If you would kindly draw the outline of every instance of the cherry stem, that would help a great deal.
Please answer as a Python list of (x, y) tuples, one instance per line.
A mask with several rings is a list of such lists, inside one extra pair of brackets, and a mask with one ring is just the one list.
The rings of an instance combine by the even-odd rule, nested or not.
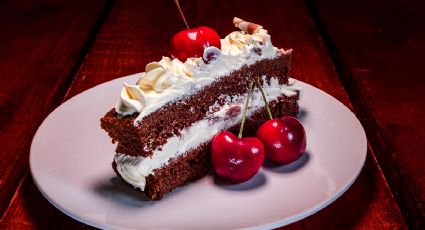
[(243, 130), (245, 123), (247, 110), (248, 108), (249, 100), (251, 99), (252, 95), (252, 91), (254, 83), (254, 81), (251, 81), (249, 85), (249, 89), (247, 98), (245, 104), (244, 109), (242, 115), (242, 119), (240, 128), (238, 136), (238, 138), (242, 138)]
[(180, 6), (178, 0), (176, 0), (174, 1), (179, 11), (180, 15), (184, 22), (187, 28), (187, 29), (191, 29), (190, 28), (185, 18), (183, 11), (182, 11)]
[(258, 78), (256, 78), (256, 83), (262, 95), (263, 101), (264, 101), (267, 114), (270, 120), (274, 118), (273, 117), (270, 110), (265, 94), (260, 83)]

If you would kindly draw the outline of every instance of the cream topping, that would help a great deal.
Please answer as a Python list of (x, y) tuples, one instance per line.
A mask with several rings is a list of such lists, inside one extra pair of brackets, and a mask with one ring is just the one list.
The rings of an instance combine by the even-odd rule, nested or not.
[[(155, 169), (160, 168), (167, 164), (170, 160), (181, 155), (190, 150), (195, 148), (211, 139), (219, 132), (227, 129), (239, 123), (241, 119), (241, 112), (230, 117), (227, 113), (231, 107), (238, 107), (243, 108), (247, 95), (232, 96), (222, 95), (226, 104), (220, 107), (217, 103), (210, 107), (207, 118), (194, 123), (189, 128), (182, 130), (181, 135), (170, 137), (162, 148), (154, 151), (152, 156), (147, 158), (141, 157), (136, 157), (123, 154), (116, 154), (114, 159), (117, 164), (117, 169), (124, 180), (143, 191), (145, 186), (147, 176), (154, 173)], [(271, 78), (270, 83), (264, 82), (263, 88), (265, 92), (268, 101), (276, 100), (280, 95), (292, 96), (301, 90), (292, 78), (288, 85), (279, 85), (277, 78)], [(260, 91), (254, 89), (252, 100), (250, 100), (249, 108), (247, 112), (247, 117), (251, 116), (260, 108), (265, 106)], [(262, 79), (265, 80), (265, 75)]]
[(115, 109), (120, 111), (118, 115), (123, 116), (130, 115), (141, 110), (144, 106), (146, 99), (146, 97), (143, 91), (137, 86), (133, 85), (129, 85), (126, 83), (124, 83), (124, 86), (121, 92), (120, 97), (115, 106)]
[(204, 61), (202, 58), (189, 58), (184, 63), (177, 59), (171, 59), (168, 57), (164, 57), (158, 62), (153, 62), (146, 65), (145, 72), (143, 72), (135, 85), (125, 84), (120, 96), (116, 104), (115, 109), (119, 116), (127, 116), (135, 113), (139, 113), (134, 125), (137, 125), (144, 117), (157, 110), (168, 103), (175, 101), (186, 95), (191, 95), (216, 79), (242, 67), (243, 66), (252, 64), (260, 60), (274, 58), (281, 53), (291, 52), (291, 50), (280, 50), (272, 45), (270, 35), (259, 25), (251, 23), (235, 18), (234, 21), (235, 25), (243, 31), (236, 31), (231, 33), (221, 40), (221, 50), (214, 47), (210, 47), (204, 50), (204, 57), (209, 57), (212, 59)]

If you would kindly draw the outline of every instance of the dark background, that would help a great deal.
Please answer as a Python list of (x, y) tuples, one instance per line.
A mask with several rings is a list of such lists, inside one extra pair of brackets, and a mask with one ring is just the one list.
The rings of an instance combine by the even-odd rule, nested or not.
[[(191, 27), (206, 25), (215, 29), (221, 37), (234, 30), (232, 18), (236, 16), (262, 25), (271, 33), (274, 46), (294, 49), (291, 76), (320, 88), (333, 96), (353, 110), (364, 126), (369, 140), (367, 161), (361, 174), (353, 185), (343, 196), (326, 208), (312, 216), (288, 226), (289, 229), (347, 229), (425, 229), (425, 175), (424, 171), (425, 155), (425, 112), (424, 99), (425, 85), (423, 69), (425, 62), (425, 1), (368, 0), (338, 0), (228, 1), (201, 1), (179, 0)], [(29, 174), (28, 161), (30, 143), (37, 128), (48, 114), (62, 102), (91, 87), (118, 77), (143, 71), (145, 64), (169, 54), (168, 42), (173, 35), (184, 27), (172, 0), (151, 1), (109, 0), (88, 1), (84, 0), (7, 0), (0, 3), (0, 199), (1, 229), (37, 229), (90, 228), (66, 216), (49, 204), (37, 190)]]

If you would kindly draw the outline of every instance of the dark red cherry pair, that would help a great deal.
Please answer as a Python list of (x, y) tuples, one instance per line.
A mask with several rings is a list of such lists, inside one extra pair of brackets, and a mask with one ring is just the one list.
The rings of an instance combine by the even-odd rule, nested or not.
[(294, 161), (303, 155), (306, 148), (306, 137), (304, 129), (300, 122), (296, 119), (288, 116), (283, 118), (273, 119), (266, 122), (257, 130), (256, 137), (251, 137), (239, 138), (227, 130), (219, 133), (213, 138), (211, 149), (212, 164), (215, 171), (219, 176), (236, 183), (244, 182), (252, 177), (258, 172), (262, 165), (265, 157), (277, 163), (286, 164)]
[[(266, 105), (266, 109), (271, 120), (269, 120), (260, 126), (256, 133), (256, 137), (250, 137), (242, 138), (242, 133), (248, 101), (251, 96), (252, 88), (252, 82), (242, 117), (241, 128), (238, 137), (227, 131), (223, 131), (219, 133), (213, 138), (211, 148), (211, 157), (213, 167), (217, 175), (236, 183), (243, 182), (253, 177), (260, 169), (265, 157), (277, 163), (283, 164), (287, 164), (296, 160), (303, 155), (306, 148), (306, 136), (305, 131), (301, 123), (295, 118), (287, 116), (282, 118), (272, 119), (270, 111), (263, 92), (262, 92)], [(258, 83), (259, 88), (262, 91), (260, 84)]]

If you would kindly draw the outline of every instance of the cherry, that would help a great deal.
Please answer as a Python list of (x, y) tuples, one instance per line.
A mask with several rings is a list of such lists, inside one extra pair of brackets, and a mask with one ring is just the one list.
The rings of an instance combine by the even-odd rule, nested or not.
[(259, 170), (264, 160), (264, 146), (257, 138), (253, 137), (239, 138), (230, 132), (228, 131), (222, 131), (215, 136), (212, 141), (211, 150), (212, 165), (217, 175), (236, 183), (243, 182), (253, 177)]
[(287, 116), (282, 118), (274, 119), (269, 120), (262, 125), (256, 132), (256, 137), (261, 140), (264, 145), (265, 149), (265, 156), (269, 159), (275, 162), (285, 164), (292, 162), (296, 160), (303, 155), (306, 148), (306, 136), (305, 131), (301, 123), (295, 118)]
[[(249, 102), (252, 95), (252, 90), (254, 82), (250, 82), (249, 89), (242, 116), (241, 124), (238, 137), (228, 131), (223, 131), (219, 133), (213, 138), (211, 146), (211, 155), (212, 165), (217, 175), (236, 183), (239, 183), (247, 180), (253, 177), (259, 170), (264, 160), (264, 146), (256, 137), (250, 137), (242, 138), (243, 130), (246, 118), (246, 114)], [(231, 107), (233, 108), (231, 113), (235, 113), (238, 107)]]
[(183, 62), (188, 58), (193, 57), (202, 57), (204, 52), (205, 48), (213, 46), (221, 49), (220, 37), (214, 30), (208, 27), (203, 26), (191, 29), (187, 29), (179, 32), (173, 37), (170, 43), (171, 48), (171, 52), (173, 56), (179, 59)]

